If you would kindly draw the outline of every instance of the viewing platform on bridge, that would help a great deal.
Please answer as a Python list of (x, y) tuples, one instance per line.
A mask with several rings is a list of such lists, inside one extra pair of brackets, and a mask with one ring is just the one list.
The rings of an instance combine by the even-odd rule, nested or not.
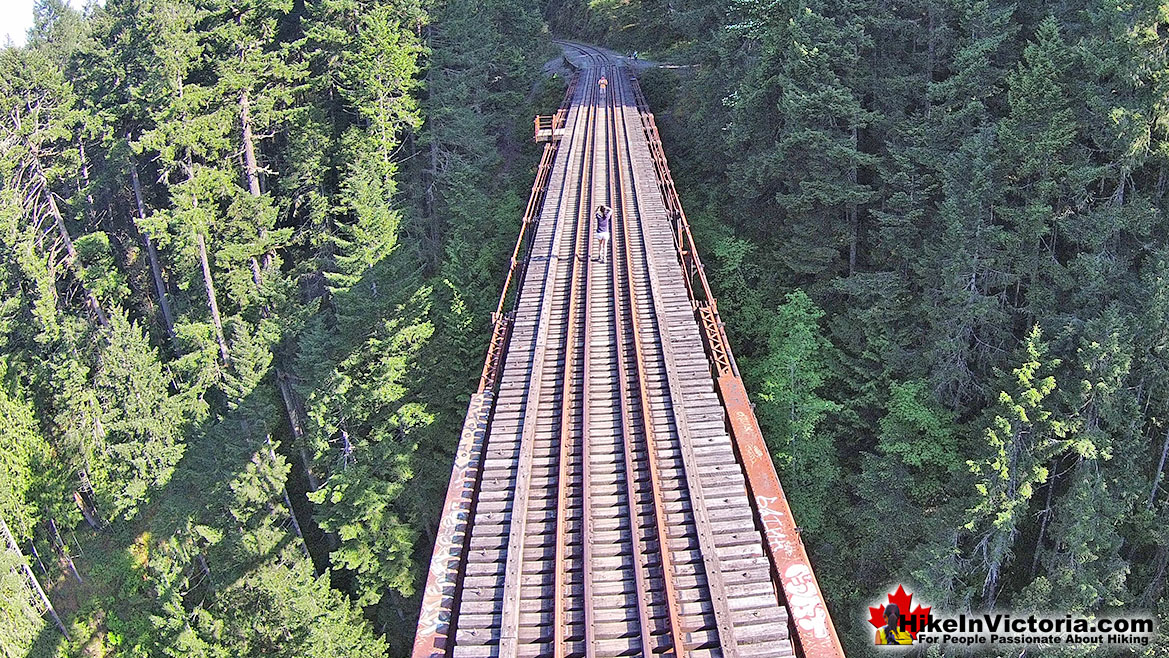
[(534, 118), (534, 137), (535, 141), (540, 142), (557, 141), (563, 137), (565, 130), (565, 125), (567, 114), (567, 110), (563, 109), (559, 109), (554, 115), (539, 115)]

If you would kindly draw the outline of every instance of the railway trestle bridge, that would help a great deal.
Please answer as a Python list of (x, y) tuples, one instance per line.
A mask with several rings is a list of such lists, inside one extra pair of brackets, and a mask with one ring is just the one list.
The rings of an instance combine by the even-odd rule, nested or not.
[[(670, 173), (654, 120), (633, 72), (597, 49), (569, 44), (577, 70), (559, 111), (534, 123), (544, 149), (495, 315), (486, 363), (463, 426), (423, 600), (413, 658), (678, 656), (743, 658), (761, 656), (843, 657), (843, 652), (744, 388)], [(613, 208), (612, 238), (603, 261), (593, 238), (593, 209), (602, 203)]]

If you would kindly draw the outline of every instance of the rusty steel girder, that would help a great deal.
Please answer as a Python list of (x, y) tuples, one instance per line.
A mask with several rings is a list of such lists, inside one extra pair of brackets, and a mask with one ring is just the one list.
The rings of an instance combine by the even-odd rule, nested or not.
[(439, 526), (425, 588), (412, 654), (413, 658), (434, 658), (445, 656), (453, 643), (451, 631), (455, 626), (456, 604), (461, 586), (462, 565), (465, 561), (470, 537), (469, 524), (473, 514), (485, 438), (494, 401), (494, 392), (488, 391), (472, 395), (461, 434)]

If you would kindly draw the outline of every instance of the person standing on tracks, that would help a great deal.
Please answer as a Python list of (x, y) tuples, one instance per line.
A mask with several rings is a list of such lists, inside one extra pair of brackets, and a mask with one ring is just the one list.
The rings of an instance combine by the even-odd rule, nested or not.
[(606, 77), (602, 74), (598, 82), (602, 95), (603, 95), (607, 87), (608, 82)]
[(597, 240), (598, 250), (597, 260), (602, 263), (605, 263), (607, 259), (608, 246), (611, 235), (612, 209), (606, 205), (603, 204), (598, 206), (595, 214), (596, 221), (595, 238)]

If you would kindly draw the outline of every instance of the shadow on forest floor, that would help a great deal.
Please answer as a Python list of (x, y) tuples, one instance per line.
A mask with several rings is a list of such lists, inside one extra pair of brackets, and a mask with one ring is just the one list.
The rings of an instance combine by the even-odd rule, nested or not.
[[(280, 491), (281, 482), (266, 480), (255, 469), (255, 461), (267, 459), (269, 435), (290, 468), (284, 483), (308, 538), (316, 575), (328, 568), (328, 546), (324, 544), (325, 535), (306, 512), (313, 508), (304, 496), (308, 486), (296, 450), (291, 449), (291, 430), (274, 378), (275, 368), (270, 364), (264, 378), (232, 409), (187, 428), (186, 449), (167, 484), (154, 492), (134, 521), (116, 521), (100, 532), (83, 525), (68, 534), (76, 539), (74, 562), (84, 582), (78, 582), (67, 568), (49, 569), (55, 579), (42, 583), (71, 636), (67, 640), (45, 614), (45, 624), (25, 658), (52, 658), (58, 656), (102, 657), (149, 641), (148, 652), (157, 647), (174, 646), (196, 607), (215, 605), (215, 596), (284, 554), (290, 548), (301, 551)], [(362, 347), (384, 317), (404, 298), (397, 293), (381, 304), (367, 304), (362, 310), (369, 315), (369, 330), (349, 344), (337, 344), (326, 367), (334, 368)], [(252, 516), (241, 520), (233, 482), (249, 479), (263, 490), (268, 500), (253, 505)], [(420, 287), (415, 276), (396, 276), (397, 264), (382, 262), (354, 286), (368, 285), (366, 277), (400, 282), (408, 294)], [(262, 530), (264, 518), (272, 519), (284, 535), (262, 549), (241, 530)], [(169, 573), (173, 587), (185, 587), (179, 597), (185, 618), (175, 618), (176, 611), (165, 609), (169, 585), (157, 576)], [(333, 588), (344, 591), (348, 578), (344, 569), (331, 570)], [(196, 555), (206, 555), (210, 574), (209, 582), (201, 582)], [(210, 542), (196, 526), (222, 531), (222, 537)]]

